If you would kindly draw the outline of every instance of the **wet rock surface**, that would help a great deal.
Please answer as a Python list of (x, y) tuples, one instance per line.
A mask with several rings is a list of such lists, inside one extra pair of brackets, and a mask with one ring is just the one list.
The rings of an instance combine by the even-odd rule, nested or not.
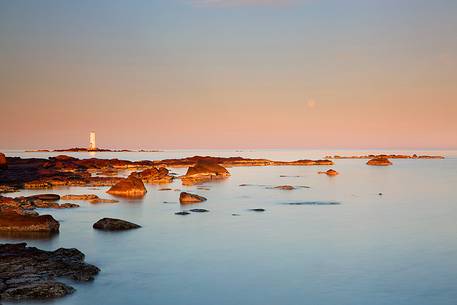
[(136, 175), (130, 175), (129, 177), (122, 180), (110, 188), (107, 193), (114, 195), (129, 197), (142, 197), (147, 191), (142, 180), (134, 176)]
[(90, 281), (101, 271), (97, 267), (84, 262), (84, 254), (76, 249), (69, 249), (61, 248), (54, 251), (46, 251), (38, 249), (34, 247), (27, 247), (26, 243), (21, 243), (17, 244), (0, 244), (0, 299), (5, 300), (50, 299), (64, 296), (75, 291), (73, 287), (58, 281), (57, 278), (62, 277), (68, 278), (77, 281)]
[(93, 228), (96, 229), (110, 231), (118, 231), (134, 229), (141, 228), (141, 226), (124, 220), (112, 218), (104, 218), (94, 223)]
[(207, 200), (205, 197), (194, 194), (189, 193), (185, 192), (182, 192), (181, 191), (179, 200), (181, 204), (189, 204), (202, 202)]

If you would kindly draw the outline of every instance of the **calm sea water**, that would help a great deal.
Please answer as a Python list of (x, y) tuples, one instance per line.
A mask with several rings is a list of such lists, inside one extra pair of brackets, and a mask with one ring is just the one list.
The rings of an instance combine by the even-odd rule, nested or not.
[[(224, 181), (204, 184), (209, 190), (186, 187), (176, 181), (169, 187), (193, 192), (207, 197), (209, 201), (193, 206), (208, 209), (209, 213), (178, 216), (173, 214), (181, 210), (178, 191), (157, 191), (163, 186), (147, 185), (148, 191), (143, 200), (122, 200), (117, 204), (91, 204), (81, 201), (79, 209), (43, 210), (39, 212), (52, 214), (61, 224), (61, 233), (51, 240), (28, 240), (29, 245), (51, 250), (61, 247), (76, 247), (86, 254), (86, 261), (100, 267), (102, 271), (92, 283), (71, 283), (78, 291), (72, 295), (45, 304), (75, 304), (240, 305), (295, 305), (300, 304), (323, 305), (439, 305), (457, 305), (457, 152), (421, 152), (447, 155), (445, 160), (393, 160), (394, 165), (389, 167), (372, 167), (365, 165), (366, 160), (337, 160), (333, 168), (341, 173), (336, 178), (316, 173), (329, 167), (249, 167), (229, 168), (232, 176)], [(171, 158), (197, 155), (262, 157), (280, 160), (319, 158), (329, 154), (362, 154), (370, 151), (172, 151), (152, 153), (73, 153), (78, 157), (117, 158), (135, 160)], [(124, 232), (109, 233), (92, 230), (92, 224), (102, 217), (120, 218), (143, 225), (141, 229)], [(94, 193), (103, 198), (112, 198), (103, 187), (96, 190), (81, 188), (63, 188), (52, 191), (59, 194), (77, 194)], [(291, 191), (273, 190), (266, 187), (286, 184), (311, 187)], [(7, 151), (8, 156), (47, 157), (52, 153), (27, 153)], [(286, 203), (338, 201), (340, 205), (290, 205)], [(0, 237), (1, 242), (18, 242), (23, 240)], [(265, 213), (249, 212), (249, 208), (265, 208)], [(16, 196), (43, 192), (23, 191)], [(171, 170), (181, 175), (185, 169)], [(252, 186), (239, 187), (246, 182)], [(400, 153), (412, 153), (407, 151), (394, 151)]]

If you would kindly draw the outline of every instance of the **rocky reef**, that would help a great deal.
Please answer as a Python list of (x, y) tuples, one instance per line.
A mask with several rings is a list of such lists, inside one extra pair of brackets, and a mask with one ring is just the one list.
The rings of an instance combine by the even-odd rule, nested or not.
[(397, 154), (379, 154), (377, 155), (371, 154), (367, 155), (355, 156), (341, 156), (337, 155), (331, 156), (327, 156), (324, 158), (329, 159), (371, 159), (378, 158), (397, 159), (443, 159), (446, 157), (442, 156), (418, 155), (416, 154), (411, 155)]
[(38, 249), (34, 247), (27, 247), (26, 243), (20, 243), (18, 244), (0, 244), (0, 296), (1, 300), (14, 301), (36, 299), (47, 299), (61, 297), (72, 293), (76, 290), (67, 284), (57, 281), (57, 278), (62, 277), (77, 281), (88, 281), (93, 280), (95, 275), (99, 273), (100, 269), (93, 265), (88, 264), (84, 262), (84, 254), (76, 249), (69, 249), (61, 248), (54, 251), (46, 251)]

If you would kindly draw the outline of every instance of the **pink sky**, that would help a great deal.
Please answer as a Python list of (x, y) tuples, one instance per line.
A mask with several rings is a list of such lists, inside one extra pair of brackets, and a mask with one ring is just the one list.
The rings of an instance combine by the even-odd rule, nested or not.
[(179, 1), (122, 7), (75, 6), (70, 1), (59, 7), (31, 5), (22, 7), (5, 3), (0, 21), (0, 148), (63, 148), (87, 145), (89, 131), (95, 130), (99, 147), (160, 149), (183, 148), (457, 148), (457, 43), (453, 7), (430, 7), (432, 3), (411, 7), (395, 1), (373, 2), (349, 1), (343, 6), (337, 2), (311, 1), (307, 5), (256, 6), (257, 1), (250, 1), (248, 6), (193, 5), (185, 1)]

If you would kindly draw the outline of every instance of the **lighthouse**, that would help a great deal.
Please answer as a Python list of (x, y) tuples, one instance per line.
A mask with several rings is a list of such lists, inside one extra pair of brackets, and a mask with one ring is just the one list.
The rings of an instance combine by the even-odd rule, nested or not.
[(96, 137), (95, 132), (90, 132), (89, 143), (89, 145), (88, 150), (91, 151), (97, 150), (96, 143)]

